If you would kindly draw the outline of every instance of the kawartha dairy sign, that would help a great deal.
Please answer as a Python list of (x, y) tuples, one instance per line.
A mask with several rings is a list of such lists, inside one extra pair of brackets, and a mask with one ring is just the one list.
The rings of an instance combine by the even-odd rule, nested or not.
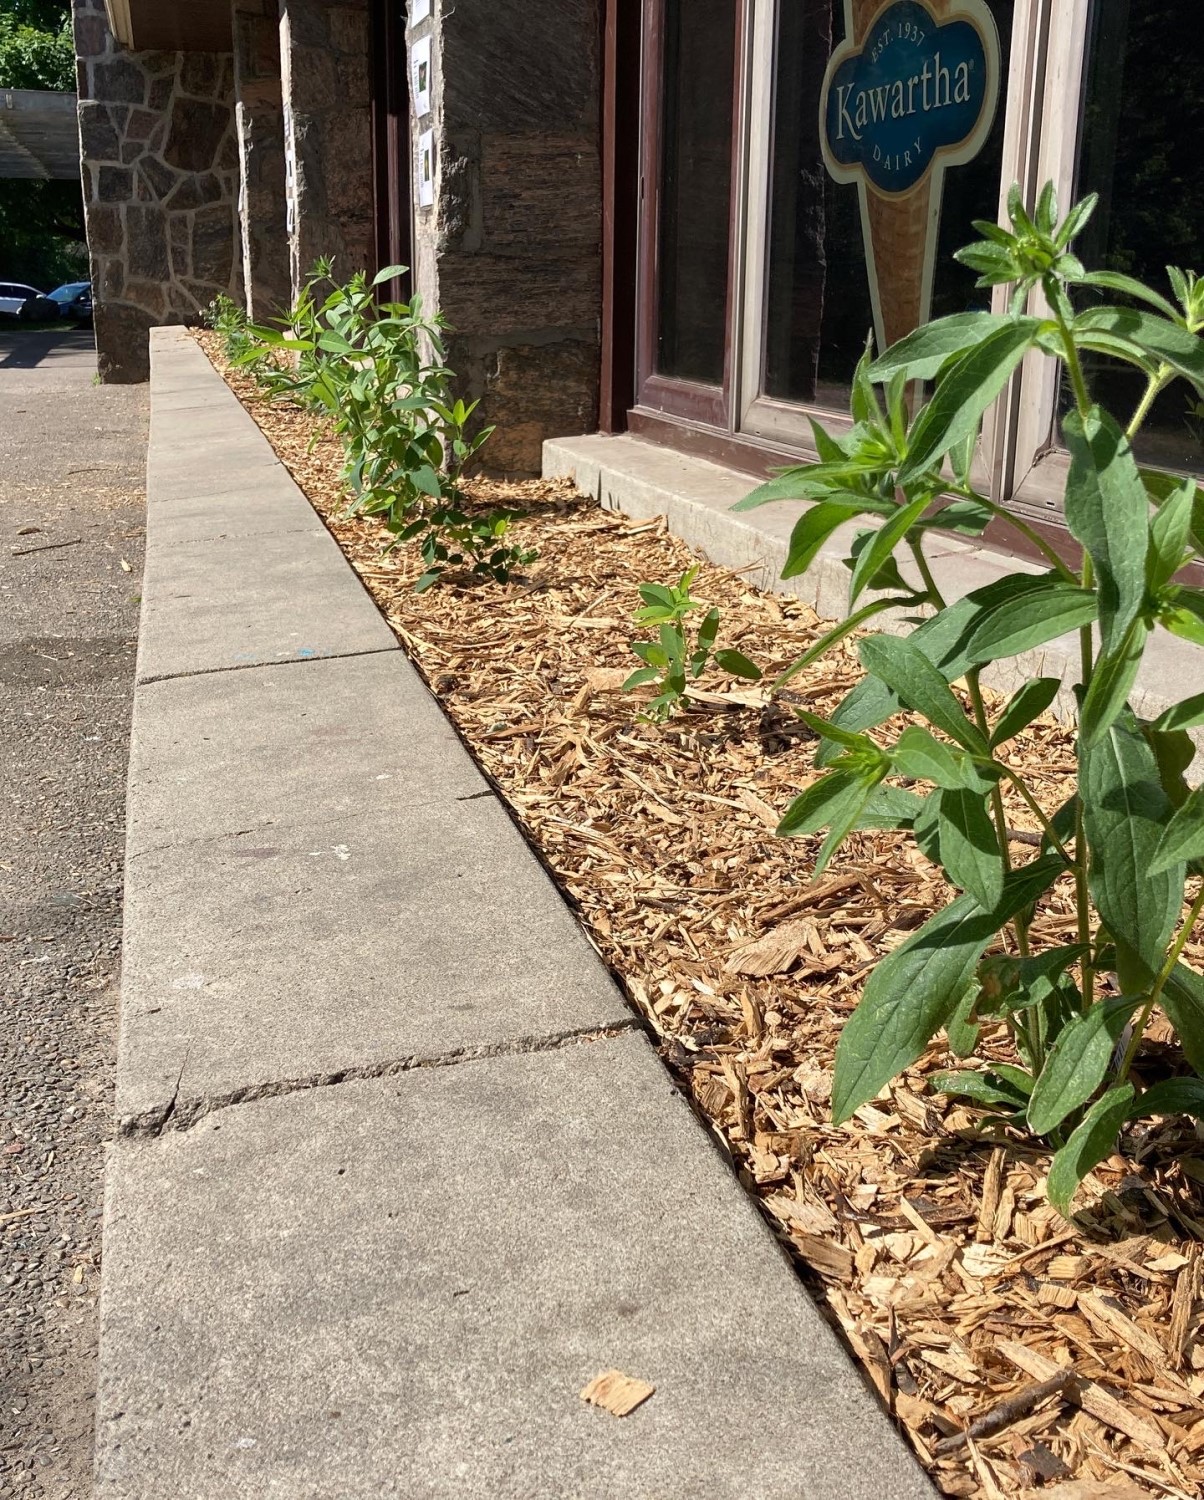
[(820, 132), (826, 167), (836, 180), (858, 185), (879, 345), (894, 342), (927, 318), (931, 302), (932, 279), (945, 169), (969, 162), (981, 151), (994, 121), (999, 94), (1000, 52), (997, 28), (984, 0), (891, 0), (876, 10), (864, 0), (844, 0), (847, 38), (830, 59), (820, 103)]

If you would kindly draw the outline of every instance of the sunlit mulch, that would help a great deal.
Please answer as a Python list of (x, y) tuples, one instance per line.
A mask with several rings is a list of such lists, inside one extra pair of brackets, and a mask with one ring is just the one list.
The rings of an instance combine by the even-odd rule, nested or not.
[[(814, 841), (778, 841), (772, 831), (784, 807), (813, 778), (811, 737), (786, 706), (763, 707), (756, 693), (709, 674), (691, 711), (660, 728), (638, 720), (639, 700), (617, 690), (636, 662), (629, 649), (638, 582), (674, 580), (695, 558), (654, 519), (639, 523), (605, 512), (561, 483), (476, 484), (476, 499), (525, 509), (518, 535), (539, 548), (539, 560), (506, 588), (445, 585), (417, 597), (410, 587), (422, 568), (408, 550), (383, 556), (380, 525), (342, 517), (337, 448), (303, 412), (248, 399), (251, 411), (356, 567), (413, 659), (547, 861), (599, 949), (662, 1041), (662, 1053), (712, 1124), (941, 1490), (956, 1496), (1198, 1496), (1204, 1492), (1204, 1351), (1198, 1344), (1204, 1216), (1204, 1136), (1184, 1120), (1144, 1126), (1085, 1183), (1075, 1227), (1044, 1203), (1047, 1151), (983, 1128), (974, 1113), (925, 1092), (924, 1075), (951, 1061), (943, 1045), (840, 1129), (827, 1123), (835, 1039), (876, 959), (949, 897), (939, 874), (902, 835), (854, 835), (824, 879), (813, 882)], [(771, 669), (787, 665), (817, 633), (808, 607), (755, 590), (731, 572), (704, 564), (694, 593), (721, 609), (720, 639)], [(1014, 751), (1048, 809), (1063, 801), (1074, 766), (1070, 738), (1050, 720), (1018, 738)], [(794, 681), (796, 702), (827, 712), (860, 675), (851, 646)], [(1037, 943), (1063, 942), (1074, 921), (1068, 893), (1058, 888), (1033, 930)], [(1024, 808), (1010, 806), (1018, 862), (1032, 856)], [(1148, 1061), (1165, 1063), (1170, 1032), (1153, 1030)], [(986, 1038), (986, 1050), (1008, 1055), (1003, 1035)], [(237, 374), (230, 383), (245, 400), (254, 393)], [(1198, 938), (1186, 956), (1200, 967), (1204, 945)]]

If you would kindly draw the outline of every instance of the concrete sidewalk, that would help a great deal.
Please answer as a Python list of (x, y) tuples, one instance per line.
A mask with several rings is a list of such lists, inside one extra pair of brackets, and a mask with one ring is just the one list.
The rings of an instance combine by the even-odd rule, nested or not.
[[(115, 1141), (107, 1181), (96, 1494), (104, 1500), (351, 1500), (504, 1497), (525, 1500), (909, 1500), (932, 1492), (727, 1165), (672, 1084), (597, 956), (310, 508), (195, 343), (184, 332), (154, 332), (148, 554), (130, 776), (125, 953)], [(655, 1397), (624, 1421), (581, 1404), (578, 1391), (612, 1366), (656, 1383)]]

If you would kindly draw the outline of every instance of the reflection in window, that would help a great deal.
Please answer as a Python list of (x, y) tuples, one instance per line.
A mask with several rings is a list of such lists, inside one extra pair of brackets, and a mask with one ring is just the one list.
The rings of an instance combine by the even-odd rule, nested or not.
[[(1076, 246), (1088, 268), (1105, 268), (1132, 275), (1170, 296), (1164, 268), (1168, 263), (1204, 272), (1204, 179), (1199, 152), (1204, 135), (1204, 29), (1195, 0), (1094, 0), (1089, 37), (1077, 193), (1099, 192), (1101, 198), (1094, 219)], [(1157, 402), (1136, 445), (1144, 461), (1180, 468), (1204, 469), (1204, 415), (1193, 392), (1180, 382)], [(1097, 356), (1086, 370), (1093, 395), (1123, 422), (1137, 405), (1146, 384), (1140, 373)]]
[[(874, 324), (857, 186), (835, 182), (826, 170), (820, 148), (819, 101), (829, 57), (846, 37), (843, 0), (797, 0), (779, 8), (775, 78), (763, 380), (764, 393), (778, 399), (846, 410), (851, 376)], [(1003, 146), (1005, 78), (992, 132), (974, 162), (946, 171), (931, 316), (989, 305), (989, 294), (974, 288), (975, 276), (951, 260), (954, 251), (974, 238), (972, 219), (997, 219)], [(1005, 66), (1010, 47), (1013, 0), (990, 0)], [(889, 265), (879, 268), (880, 281), (889, 274)]]
[(733, 117), (732, 112), (735, 35), (734, 0), (665, 0), (658, 268), (659, 300), (657, 370), (663, 375), (715, 385), (723, 384), (727, 329), (727, 293)]

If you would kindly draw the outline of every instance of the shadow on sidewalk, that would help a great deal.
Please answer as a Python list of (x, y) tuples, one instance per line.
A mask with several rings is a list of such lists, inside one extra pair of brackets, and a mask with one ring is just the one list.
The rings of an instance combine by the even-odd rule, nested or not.
[(76, 361), (81, 354), (94, 354), (95, 348), (94, 337), (91, 329), (72, 326), (61, 329), (0, 329), (0, 369), (30, 369), (50, 364), (66, 356)]

